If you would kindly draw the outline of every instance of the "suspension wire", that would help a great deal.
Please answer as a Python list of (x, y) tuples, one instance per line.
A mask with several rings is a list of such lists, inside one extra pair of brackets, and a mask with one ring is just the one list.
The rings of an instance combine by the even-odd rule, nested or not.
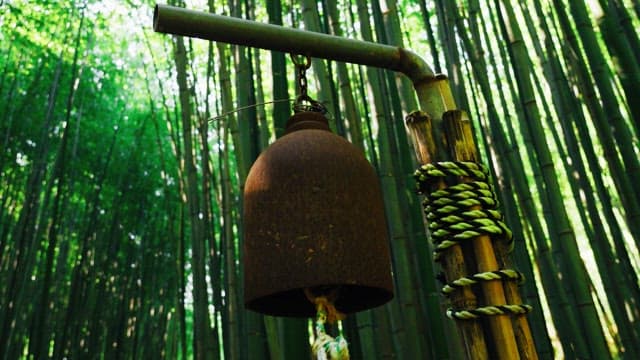
[(329, 112), (323, 104), (311, 98), (308, 94), (308, 83), (306, 75), (306, 71), (311, 67), (311, 58), (308, 56), (294, 54), (290, 54), (292, 61), (296, 68), (297, 91), (299, 95), (295, 98), (279, 99), (254, 104), (234, 109), (211, 118), (207, 119), (208, 122), (212, 122), (218, 120), (234, 113), (253, 108), (258, 106), (276, 103), (287, 102), (294, 102), (293, 109), (295, 113), (304, 111), (319, 112), (325, 115), (329, 115)]
[(279, 99), (271, 101), (267, 101), (250, 105), (234, 109), (211, 118), (207, 119), (210, 122), (214, 122), (212, 121), (218, 120), (234, 113), (253, 108), (254, 107), (271, 104), (285, 102), (293, 102), (297, 100), (292, 98), (288, 98), (286, 99)]

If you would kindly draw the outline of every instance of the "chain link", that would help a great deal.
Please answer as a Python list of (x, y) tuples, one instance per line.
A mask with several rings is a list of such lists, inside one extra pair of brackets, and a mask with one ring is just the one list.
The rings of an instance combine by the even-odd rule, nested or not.
[(291, 58), (296, 68), (296, 75), (299, 94), (293, 107), (295, 113), (306, 111), (318, 112), (325, 114), (327, 111), (323, 104), (312, 99), (307, 93), (308, 86), (306, 74), (306, 70), (310, 68), (311, 62), (311, 57), (304, 55), (297, 55), (291, 54)]
[(296, 67), (299, 92), (301, 97), (307, 97), (307, 85), (306, 70), (310, 68), (311, 63), (311, 59), (309, 56), (301, 55), (297, 55), (291, 54), (291, 58), (293, 62)]
[(296, 65), (297, 72), (299, 92), (300, 96), (306, 97), (307, 95), (307, 85), (306, 70), (304, 67)]

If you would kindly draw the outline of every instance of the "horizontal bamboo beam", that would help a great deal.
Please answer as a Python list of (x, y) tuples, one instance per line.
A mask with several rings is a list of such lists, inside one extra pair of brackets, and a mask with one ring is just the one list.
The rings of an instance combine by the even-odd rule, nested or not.
[(403, 73), (415, 83), (420, 83), (432, 79), (434, 74), (430, 67), (421, 57), (406, 49), (394, 46), (346, 38), (320, 33), (290, 28), (227, 16), (223, 16), (201, 11), (197, 11), (157, 3), (154, 10), (153, 28), (157, 32), (194, 37), (202, 39), (302, 55), (387, 69)]
[[(444, 112), (456, 108), (445, 75), (435, 75), (432, 69), (420, 56), (409, 50), (400, 47), (341, 37), (320, 33), (290, 28), (243, 19), (161, 4), (157, 4), (154, 9), (153, 27), (156, 32), (193, 37), (202, 39), (289, 53), (380, 68), (400, 72), (412, 81), (422, 111), (429, 115), (434, 126), (434, 138), (440, 138), (441, 119)], [(429, 142), (434, 146), (424, 150), (429, 154), (427, 162), (444, 160), (446, 156), (441, 148), (436, 146), (435, 142)]]

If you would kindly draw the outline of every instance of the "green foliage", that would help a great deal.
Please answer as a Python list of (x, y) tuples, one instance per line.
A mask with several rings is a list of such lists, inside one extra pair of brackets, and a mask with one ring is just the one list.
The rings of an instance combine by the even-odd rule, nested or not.
[[(278, 53), (248, 51), (184, 38), (184, 84), (178, 84), (174, 37), (152, 33), (150, 1), (48, 1), (0, 0), (0, 310), (0, 355), (4, 358), (117, 358), (269, 358), (268, 353), (307, 357), (308, 323), (260, 317), (242, 310), (241, 199), (244, 177), (264, 140), (281, 135), (288, 112), (287, 102), (268, 103), (293, 96), (295, 80), (291, 59)], [(477, 1), (296, 1), (187, 1), (187, 7), (353, 37), (408, 46), (432, 63), (446, 64), (458, 103), (473, 115), (477, 140), (494, 173), (521, 251), (519, 263), (532, 277), (525, 293), (551, 310), (536, 315), (535, 335), (541, 356), (631, 357), (640, 352), (638, 265), (640, 200), (628, 172), (638, 170), (638, 105), (632, 103), (637, 57), (638, 12), (632, 13), (627, 1), (599, 1), (609, 12), (600, 14), (595, 2), (547, 1), (496, 2), (490, 8)], [(373, 358), (424, 358), (462, 355), (456, 333), (443, 315), (435, 275), (439, 266), (433, 263), (409, 174), (416, 165), (400, 120), (415, 107), (411, 88), (382, 71), (316, 61), (308, 74), (310, 94), (330, 105), (336, 127), (364, 150), (379, 170), (387, 202), (397, 287), (396, 299), (386, 307), (354, 316), (344, 325), (347, 339), (352, 338), (353, 353)], [(592, 338), (606, 337), (608, 348), (587, 349), (580, 326), (588, 302)], [(185, 149), (191, 149), (195, 171), (190, 174)], [(237, 108), (251, 106), (261, 99), (268, 104), (235, 112)], [(546, 342), (548, 328), (554, 334), (552, 351)], [(205, 295), (196, 302), (194, 289)], [(191, 127), (189, 144), (183, 130)]]

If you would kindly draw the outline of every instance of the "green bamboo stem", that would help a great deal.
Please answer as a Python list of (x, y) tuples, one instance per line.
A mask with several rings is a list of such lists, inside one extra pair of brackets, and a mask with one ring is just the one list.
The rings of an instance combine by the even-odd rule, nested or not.
[[(551, 220), (556, 223), (558, 233), (553, 235), (557, 237), (558, 255), (565, 260), (563, 269), (571, 281), (566, 283), (572, 288), (574, 306), (580, 305), (579, 309), (583, 326), (591, 351), (591, 356), (598, 357), (607, 357), (609, 353), (592, 297), (590, 286), (590, 280), (580, 256), (577, 243), (563, 203), (558, 181), (552, 167), (546, 166), (552, 163), (548, 146), (544, 139), (544, 133), (538, 119), (540, 118), (537, 106), (534, 100), (533, 88), (527, 68), (528, 56), (518, 29), (511, 20), (508, 35), (504, 27), (503, 32), (510, 41), (509, 49), (512, 66), (515, 72), (521, 101), (525, 110), (526, 120), (526, 126), (530, 127), (533, 142), (538, 154), (538, 163), (541, 170), (549, 199), (550, 210), (553, 215)], [(509, 6), (502, 7), (508, 11)]]
[[(284, 53), (277, 51), (271, 51), (271, 74), (273, 78), (272, 89), (272, 94), (275, 99), (285, 99), (289, 98), (287, 83), (286, 61)], [(273, 111), (273, 117), (274, 131), (277, 138), (283, 134), (287, 119), (290, 114), (290, 105), (284, 102), (279, 102), (274, 104)], [(267, 10), (270, 23), (276, 25), (282, 25), (282, 5), (280, 0), (267, 1)]]
[[(583, 161), (573, 161), (569, 164), (564, 150), (558, 145), (560, 154), (568, 174), (574, 174), (573, 178), (579, 181), (569, 181), (584, 226), (588, 234), (588, 238), (593, 249), (599, 271), (606, 293), (612, 295), (607, 297), (620, 335), (620, 339), (624, 345), (625, 354), (635, 359), (637, 338), (634, 334), (634, 326), (623, 310), (626, 302), (637, 303), (630, 291), (629, 285), (620, 269), (627, 265), (628, 255), (625, 250), (615, 255), (608, 237), (616, 244), (620, 244), (622, 240), (620, 230), (614, 217), (606, 217), (612, 231), (605, 229), (604, 221), (597, 208), (596, 194), (602, 194), (593, 190), (587, 178), (587, 171)], [(567, 150), (572, 159), (580, 159), (580, 145), (572, 126), (575, 121), (571, 118), (582, 115), (571, 110), (570, 102), (564, 94), (568, 92), (566, 79), (562, 75), (562, 70), (549, 36), (546, 50), (550, 56), (546, 58), (540, 47), (535, 47), (539, 57), (543, 59), (544, 73), (552, 86), (552, 100), (557, 109), (562, 130), (560, 133), (553, 132), (557, 144), (561, 145), (560, 135), (563, 135)], [(535, 43), (541, 43), (533, 30), (533, 25), (526, 21)], [(593, 153), (593, 149), (588, 146), (581, 146), (584, 153)], [(594, 174), (596, 182), (601, 181), (600, 175)], [(610, 212), (611, 208), (604, 207), (604, 213)], [(539, 83), (537, 85), (538, 94), (542, 93)], [(631, 274), (635, 274), (632, 267), (628, 267)], [(550, 110), (545, 107), (545, 113), (549, 114)], [(544, 29), (547, 34), (548, 30), (545, 24)], [(585, 143), (590, 139), (586, 138)]]
[[(496, 56), (491, 53), (484, 57), (482, 50), (476, 50), (475, 47), (481, 44), (480, 38), (476, 27), (472, 25), (470, 29), (473, 42), (466, 32), (459, 32), (465, 48), (471, 59), (472, 70), (477, 80), (487, 106), (489, 127), (499, 155), (498, 160), (503, 164), (502, 168), (507, 169), (506, 173), (512, 176), (517, 190), (517, 194), (523, 206), (524, 217), (529, 221), (539, 244), (536, 255), (542, 264), (541, 269), (542, 275), (555, 273), (555, 264), (551, 258), (545, 237), (527, 182), (522, 160), (519, 155), (516, 145), (509, 145), (503, 130), (499, 124), (500, 120), (493, 98), (486, 70), (487, 66), (483, 59), (488, 58), (493, 62)], [(572, 307), (566, 308), (569, 312), (560, 310), (554, 311), (557, 303), (566, 303), (566, 301), (554, 301), (558, 296), (552, 294), (560, 294), (560, 299), (564, 293), (563, 290), (552, 276), (542, 278), (546, 289), (552, 288), (556, 290), (549, 290), (548, 297), (554, 319), (559, 319), (556, 324), (564, 344), (570, 344), (571, 337), (579, 332), (577, 327), (572, 331), (562, 331), (567, 323), (576, 323), (571, 321), (566, 322), (567, 314), (571, 314)], [(500, 96), (503, 108), (507, 106), (505, 98)], [(565, 355), (571, 357), (570, 346), (565, 351)], [(469, 19), (473, 25), (473, 19)], [(494, 63), (492, 68), (496, 68)]]
[[(565, 36), (576, 53), (581, 53), (577, 44), (576, 34), (580, 38), (584, 51), (590, 56), (585, 56), (590, 68), (592, 77), (599, 91), (603, 109), (607, 115), (607, 124), (613, 124), (615, 138), (625, 167), (625, 172), (629, 178), (640, 178), (640, 161), (635, 153), (632, 133), (627, 125), (621, 112), (617, 97), (611, 82), (611, 74), (592, 27), (584, 4), (574, 2), (570, 3), (571, 14), (575, 20), (576, 33), (571, 30), (566, 13), (565, 5), (558, 0), (554, 0), (553, 4)], [(598, 132), (612, 131), (603, 129), (603, 125), (598, 125)], [(636, 191), (635, 196), (636, 201), (640, 201), (640, 196)], [(640, 244), (640, 239), (636, 239), (636, 245)]]
[(444, 51), (446, 62), (447, 73), (453, 84), (451, 84), (454, 97), (459, 104), (460, 108), (465, 109), (469, 108), (465, 94), (465, 85), (463, 82), (462, 67), (454, 65), (461, 62), (461, 57), (458, 50), (454, 27), (456, 23), (456, 14), (454, 2), (445, 0), (436, 0), (436, 13), (439, 25), (438, 31)]
[[(349, 136), (351, 143), (358, 147), (364, 152), (364, 143), (361, 126), (361, 117), (357, 108), (355, 101), (347, 67), (345, 63), (338, 63), (337, 68), (340, 94), (344, 108), (343, 116), (348, 123)], [(327, 6), (333, 34), (337, 36), (343, 36), (343, 32), (341, 24), (336, 0), (329, 0), (325, 2)]]
[[(371, 2), (375, 21), (384, 26), (377, 26), (376, 29), (379, 34), (379, 42), (404, 48), (404, 44), (400, 20), (398, 14), (398, 10), (396, 1), (382, 0), (376, 0)], [(415, 98), (415, 94), (412, 88), (410, 80), (398, 73), (394, 73), (395, 81), (390, 81), (390, 85), (394, 82), (400, 96), (400, 99), (403, 109), (417, 109), (417, 104)]]
[(420, 0), (419, 3), (420, 8), (425, 30), (427, 34), (428, 41), (433, 59), (434, 63), (434, 69), (436, 73), (441, 73), (441, 68), (440, 61), (438, 55), (438, 49), (436, 45), (436, 39), (434, 34), (433, 29), (429, 21), (431, 16), (427, 8), (426, 1), (424, 0)]
[[(335, 93), (332, 88), (332, 81), (328, 67), (324, 61), (320, 58), (312, 58), (312, 69), (318, 84), (319, 90), (315, 99), (327, 107), (331, 113), (338, 114), (337, 99), (333, 97)], [(306, 0), (301, 0), (301, 6), (302, 18), (306, 29), (313, 32), (321, 33), (322, 29), (320, 23), (316, 1)], [(337, 119), (331, 118), (330, 125), (334, 128), (339, 128), (336, 124)]]
[(640, 93), (640, 66), (636, 54), (640, 52), (639, 48), (634, 50), (630, 42), (634, 42), (637, 47), (639, 44), (637, 34), (625, 34), (619, 12), (626, 13), (623, 8), (617, 8), (613, 1), (607, 1), (608, 5), (604, 5), (600, 18), (596, 19), (600, 27), (601, 32), (604, 38), (606, 47), (611, 58), (615, 59), (616, 65), (612, 70), (615, 72), (622, 86), (626, 101), (627, 108), (630, 110), (630, 121), (634, 129), (635, 134), (640, 134), (640, 104), (635, 99), (637, 94)]
[(175, 59), (180, 92), (181, 118), (183, 127), (184, 147), (183, 159), (186, 167), (185, 187), (188, 201), (191, 225), (192, 267), (194, 274), (194, 286), (193, 290), (194, 302), (194, 350), (197, 356), (210, 357), (210, 349), (205, 340), (210, 334), (210, 323), (207, 302), (204, 257), (204, 235), (203, 221), (197, 216), (201, 211), (200, 199), (197, 190), (197, 177), (195, 161), (192, 149), (193, 144), (191, 127), (192, 115), (192, 105), (188, 90), (186, 70), (186, 50), (183, 39), (177, 38), (175, 44)]
[[(551, 165), (552, 161), (548, 145), (544, 139), (544, 132), (539, 120), (539, 113), (534, 94), (528, 67), (528, 55), (522, 41), (522, 37), (516, 24), (509, 5), (505, 4), (500, 8), (506, 13), (505, 17), (500, 17), (502, 30), (505, 38), (509, 40), (509, 51), (511, 62), (516, 78), (520, 95), (520, 101), (525, 111), (525, 117), (531, 133), (533, 143), (537, 151), (538, 166), (540, 167), (549, 198), (550, 209), (553, 216), (550, 220), (557, 224), (558, 233), (553, 235), (557, 237), (561, 257), (565, 260), (564, 270), (571, 281), (570, 285), (574, 298), (574, 306), (580, 305), (581, 320), (588, 339), (592, 357), (608, 357), (609, 353), (592, 297), (590, 282), (585, 266), (581, 259), (577, 243), (562, 200), (559, 183)], [(499, 10), (498, 15), (503, 14)]]
[[(622, 28), (623, 33), (630, 45), (636, 59), (636, 61), (640, 62), (640, 38), (634, 26), (634, 19), (626, 5), (623, 0), (611, 0), (607, 1), (601, 0), (602, 7), (606, 7), (604, 3), (608, 3), (608, 10), (614, 11)], [(637, 0), (635, 0), (636, 6), (640, 4)], [(636, 14), (636, 21), (639, 20)]]
[[(368, 68), (367, 73), (373, 95), (373, 102), (377, 121), (380, 125), (378, 134), (379, 154), (378, 168), (381, 175), (381, 181), (388, 210), (387, 214), (390, 221), (391, 236), (398, 241), (392, 241), (397, 288), (402, 289), (397, 292), (398, 301), (391, 304), (389, 321), (395, 329), (394, 338), (398, 356), (402, 356), (401, 350), (407, 357), (423, 356), (428, 352), (424, 345), (425, 341), (425, 335), (422, 327), (424, 315), (418, 301), (419, 293), (415, 287), (416, 279), (410, 249), (410, 235), (403, 222), (404, 217), (403, 212), (406, 207), (404, 193), (398, 191), (400, 179), (393, 174), (399, 174), (398, 165), (392, 154), (396, 151), (396, 141), (393, 128), (386, 119), (391, 117), (388, 92), (383, 75), (380, 71)], [(369, 21), (369, 15), (365, 1), (357, 1), (362, 35), (365, 40), (372, 40), (373, 36)]]
[[(538, 215), (536, 205), (532, 196), (525, 172), (522, 158), (518, 149), (513, 121), (508, 121), (509, 139), (499, 123), (498, 116), (494, 107), (490, 107), (489, 117), (492, 133), (496, 140), (495, 143), (503, 157), (505, 166), (512, 175), (513, 186), (517, 189), (516, 194), (521, 204), (524, 218), (528, 220), (533, 236), (534, 242), (531, 246), (538, 262), (542, 282), (546, 292), (546, 299), (550, 307), (555, 326), (558, 331), (565, 356), (574, 357), (574, 349), (587, 349), (583, 339), (579, 334), (580, 330), (577, 324), (577, 316), (574, 308), (570, 306), (565, 289), (558, 281), (556, 275), (559, 271), (556, 262), (552, 259), (550, 246)], [(486, 99), (492, 99), (490, 86), (486, 83), (482, 91)], [(515, 93), (514, 86), (508, 72), (506, 77), (511, 94)], [(505, 98), (501, 96), (500, 99), (503, 110), (508, 108)], [(503, 47), (499, 47), (500, 55), (503, 60), (507, 57)], [(480, 70), (475, 73), (478, 79), (484, 78), (484, 72)], [(553, 223), (547, 222), (548, 233), (553, 233)], [(546, 198), (542, 197), (543, 208), (548, 208)], [(536, 175), (536, 183), (540, 182), (540, 177)], [(492, 62), (494, 57), (488, 57)], [(498, 68), (493, 63), (493, 69)], [(486, 100), (490, 104), (494, 101)]]

